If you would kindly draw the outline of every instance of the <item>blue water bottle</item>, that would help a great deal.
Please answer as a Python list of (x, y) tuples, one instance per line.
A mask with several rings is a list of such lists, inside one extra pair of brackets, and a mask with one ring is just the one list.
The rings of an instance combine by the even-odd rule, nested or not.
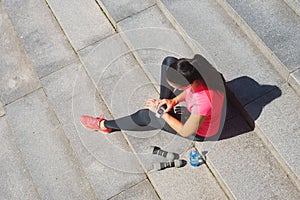
[(194, 148), (193, 148), (190, 153), (190, 165), (194, 167), (196, 167), (200, 165), (200, 156), (198, 151)]

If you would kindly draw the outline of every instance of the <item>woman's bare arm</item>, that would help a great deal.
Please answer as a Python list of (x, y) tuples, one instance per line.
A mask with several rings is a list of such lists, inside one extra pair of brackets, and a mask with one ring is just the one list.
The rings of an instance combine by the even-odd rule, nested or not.
[(188, 137), (195, 133), (201, 125), (205, 119), (207, 117), (201, 115), (191, 114), (187, 121), (184, 124), (169, 114), (168, 113), (164, 113), (162, 116), (162, 117), (166, 122), (170, 126), (178, 133), (182, 136), (184, 137)]

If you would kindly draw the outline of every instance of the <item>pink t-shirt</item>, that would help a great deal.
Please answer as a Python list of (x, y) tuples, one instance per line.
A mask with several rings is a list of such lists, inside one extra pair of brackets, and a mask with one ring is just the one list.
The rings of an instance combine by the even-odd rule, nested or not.
[(199, 115), (206, 116), (206, 118), (196, 132), (199, 135), (205, 137), (209, 137), (214, 135), (218, 132), (220, 125), (221, 118), (224, 99), (224, 93), (207, 89), (206, 85), (201, 83), (193, 92), (191, 86), (185, 90), (186, 92), (185, 100), (186, 106), (190, 113)]

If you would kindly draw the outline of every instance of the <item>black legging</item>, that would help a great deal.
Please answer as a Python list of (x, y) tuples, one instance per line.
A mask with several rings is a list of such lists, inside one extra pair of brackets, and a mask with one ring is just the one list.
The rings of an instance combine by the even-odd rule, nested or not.
[[(147, 131), (160, 129), (168, 132), (174, 134), (178, 133), (172, 128), (162, 119), (156, 117), (154, 112), (153, 112), (148, 109), (142, 109), (129, 116), (127, 116), (114, 120), (104, 120), (104, 124), (106, 128), (110, 128), (114, 131), (124, 130), (133, 131)], [(178, 59), (174, 57), (166, 57), (163, 61), (161, 66), (161, 70), (160, 99), (171, 99), (177, 96), (181, 91), (176, 90), (167, 83), (166, 78), (166, 71), (169, 66)], [(191, 114), (184, 108), (185, 112), (182, 114), (176, 114), (172, 108), (168, 113), (175, 118), (183, 123), (185, 123), (188, 118)], [(196, 136), (194, 140), (201, 141), (204, 139), (198, 135), (194, 135)]]

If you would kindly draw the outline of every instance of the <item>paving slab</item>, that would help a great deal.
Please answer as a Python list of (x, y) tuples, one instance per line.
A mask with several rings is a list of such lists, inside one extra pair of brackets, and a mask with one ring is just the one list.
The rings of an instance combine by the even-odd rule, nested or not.
[(35, 187), (35, 185), (30, 175), (27, 170), (21, 153), (18, 148), (16, 144), (15, 139), (7, 122), (7, 117), (0, 117), (0, 138), (1, 142), (0, 151), (0, 170), (1, 172), (0, 177), (1, 181), (0, 186), (0, 193), (2, 199), (25, 199), (29, 200), (34, 199), (41, 199)]
[(299, 16), (300, 16), (300, 1), (298, 0), (284, 0), (284, 1), (290, 8), (294, 10), (295, 13)]
[(144, 181), (121, 193), (115, 197), (111, 198), (111, 200), (124, 200), (124, 199), (128, 200), (133, 199), (131, 200), (142, 199), (153, 200), (157, 200), (161, 199), (159, 198), (150, 182), (147, 180)]
[(117, 24), (119, 28), (126, 43), (130, 46), (132, 51), (136, 54), (140, 62), (153, 79), (151, 79), (159, 84), (160, 72), (160, 67), (163, 60), (166, 56), (185, 57), (193, 58), (193, 52), (185, 42), (179, 33), (175, 30), (170, 22), (166, 18), (158, 8), (157, 6), (153, 6), (137, 14), (125, 19), (121, 21)]
[(0, 117), (4, 116), (5, 115), (5, 111), (3, 105), (3, 104), (0, 100)]
[(297, 70), (291, 74), (290, 79), (289, 77), (289, 82), (295, 90), (300, 97), (300, 69)]
[[(285, 172), (280, 168), (276, 160), (270, 154), (269, 150), (264, 145), (256, 133), (252, 131), (236, 137), (226, 140), (218, 141), (214, 147), (207, 155), (209, 166), (215, 170), (215, 174), (226, 184), (235, 199), (299, 199), (300, 193), (287, 176)], [(232, 129), (228, 129), (228, 131), (233, 131)]]
[[(149, 173), (148, 175), (154, 187), (161, 198), (165, 200), (186, 199), (196, 200), (201, 199), (228, 199), (205, 164), (201, 165), (198, 167), (192, 167), (188, 162), (184, 167), (180, 168), (171, 168), (160, 171)], [(187, 151), (181, 155), (181, 159), (183, 159), (189, 162), (189, 151)]]
[(115, 117), (120, 117), (126, 115), (131, 114), (137, 110), (143, 108), (147, 98), (158, 98), (158, 95), (153, 86), (152, 82), (148, 79), (128, 48), (118, 34), (79, 52), (84, 64), (93, 80), (111, 111)]
[[(200, 48), (204, 50), (207, 58), (224, 76), (227, 81), (234, 80), (246, 76), (252, 79), (261, 85), (273, 85), (278, 86), (283, 85), (284, 81), (264, 57), (251, 42), (244, 33), (242, 33), (238, 26), (232, 22), (232, 19), (228, 17), (227, 13), (220, 7), (215, 2), (206, 0), (201, 2), (194, 0), (190, 0), (187, 2), (189, 3), (177, 0), (173, 1), (167, 0), (162, 0), (162, 2), (178, 23), (195, 42)], [(266, 87), (267, 90), (261, 90), (250, 99), (247, 100), (251, 101), (264, 94), (270, 90)], [(239, 96), (239, 91), (232, 91)], [(189, 10), (189, 15), (186, 15), (186, 10)]]
[(82, 171), (75, 154), (72, 150), (56, 117), (47, 101), (46, 95), (44, 94), (43, 90), (38, 90), (6, 106), (8, 121), (16, 138), (16, 142), (24, 156), (24, 160), (33, 179), (36, 184), (37, 189), (42, 198), (46, 199), (50, 197), (54, 199), (96, 199), (94, 192)]
[[(217, 67), (224, 75), (226, 80), (239, 81), (239, 79), (252, 80), (264, 88), (250, 98), (246, 98), (244, 105), (272, 91), (274, 92), (270, 99), (270, 97), (260, 105), (256, 107), (252, 110), (253, 118), (256, 119), (264, 115), (263, 111), (271, 104), (270, 102), (278, 100), (281, 94), (281, 89), (280, 87), (284, 82), (277, 73), (273, 70), (271, 65), (261, 55), (250, 42), (244, 34), (237, 28), (220, 8), (214, 2), (202, 1), (201, 3), (194, 1), (184, 4), (179, 1), (174, 1), (162, 0), (168, 9), (174, 16), (178, 22), (185, 30), (189, 34), (207, 50), (215, 62)], [(243, 97), (241, 90), (232, 90), (239, 97)], [(189, 10), (191, 15), (185, 15), (183, 10)], [(289, 152), (294, 155), (294, 149)], [(278, 116), (274, 115), (274, 109), (272, 117)], [(268, 118), (266, 121), (271, 122)], [(236, 84), (240, 86), (244, 84)]]
[(72, 62), (76, 57), (75, 53), (54, 17), (44, 1), (26, 0), (3, 0), (2, 3), (8, 13), (14, 27), (35, 69), (40, 77), (42, 77), (55, 71)]
[[(115, 69), (109, 65), (113, 63), (118, 61), (117, 60), (130, 54), (130, 51), (126, 45), (123, 41), (119, 34), (115, 34), (101, 41), (91, 45), (83, 49), (78, 52), (83, 63), (92, 79), (93, 79), (94, 83), (98, 83), (101, 79), (106, 70), (109, 70), (110, 68)], [(119, 66), (125, 68), (132, 65), (123, 64)], [(120, 69), (116, 70), (115, 74), (120, 71)]]
[[(295, 177), (294, 178), (299, 184), (300, 170), (299, 166), (300, 166), (299, 150), (300, 140), (300, 126), (298, 122), (300, 118), (299, 110), (300, 110), (299, 96), (297, 96), (293, 90), (286, 84), (281, 87), (282, 95), (264, 107), (261, 114), (256, 121), (256, 123), (259, 128), (263, 133), (264, 138), (274, 147), (274, 151), (280, 155), (282, 161), (286, 167), (291, 169)], [(251, 116), (256, 116), (255, 110), (266, 102), (271, 98), (278, 95), (277, 91), (273, 91), (245, 107), (246, 109)]]
[(102, 2), (103, 5), (107, 10), (110, 16), (117, 22), (123, 19), (133, 15), (145, 9), (154, 5), (155, 4), (155, 0), (146, 0), (142, 1), (136, 0), (120, 0), (116, 2), (117, 1), (103, 0), (97, 0), (98, 2)]
[(99, 132), (90, 131), (83, 128), (79, 121), (81, 115), (99, 116), (103, 112), (107, 118), (111, 118), (111, 115), (103, 102), (99, 96), (91, 80), (83, 69), (79, 62), (73, 64), (42, 79), (43, 84), (47, 95), (56, 112), (66, 134), (73, 148), (76, 152), (83, 168), (89, 180), (97, 194), (99, 199), (108, 199), (131, 187), (146, 178), (144, 172), (121, 132), (117, 132), (112, 134), (106, 135)]
[(104, 38), (114, 33), (115, 32), (109, 21), (102, 12), (95, 0), (80, 0), (76, 1), (68, 0), (63, 1), (55, 0), (47, 0), (47, 1), (61, 26), (64, 31), (68, 37), (70, 41), (76, 50), (79, 50)]
[(299, 67), (300, 63), (300, 18), (283, 0), (265, 1), (264, 2), (257, 0), (252, 1), (246, 4), (241, 1), (226, 0), (231, 6), (244, 20), (255, 32), (263, 41), (275, 54), (282, 62), (286, 66), (290, 72), (294, 70)]
[(1, 77), (0, 82), (0, 100), (4, 105), (9, 103), (33, 91), (40, 87), (40, 84), (37, 76), (32, 67), (31, 63), (26, 54), (20, 42), (12, 24), (7, 14), (4, 10), (0, 1), (0, 16), (1, 20), (0, 39), (0, 52), (1, 56), (0, 63), (0, 73)]

